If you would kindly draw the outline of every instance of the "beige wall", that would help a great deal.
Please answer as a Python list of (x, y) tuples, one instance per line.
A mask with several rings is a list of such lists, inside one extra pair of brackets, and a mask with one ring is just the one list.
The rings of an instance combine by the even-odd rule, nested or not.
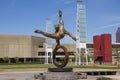
[(42, 44), (45, 40), (42, 38), (32, 36), (24, 35), (0, 35), (0, 58), (7, 57), (12, 58), (17, 57), (21, 58), (20, 57), (24, 58), (31, 57), (35, 57), (36, 52), (37, 54), (38, 45)]
[[(76, 51), (76, 45), (74, 44), (60, 44), (63, 46), (67, 48), (68, 52), (72, 52), (75, 53)], [(56, 44), (54, 44), (53, 46), (53, 50), (55, 48)], [(63, 51), (63, 50), (62, 49), (62, 51)]]
[(43, 46), (43, 45), (45, 42), (45, 38), (36, 37), (32, 36), (31, 39), (31, 44), (32, 42), (31, 49), (31, 56), (33, 57), (37, 57), (38, 56), (38, 52), (39, 46)]

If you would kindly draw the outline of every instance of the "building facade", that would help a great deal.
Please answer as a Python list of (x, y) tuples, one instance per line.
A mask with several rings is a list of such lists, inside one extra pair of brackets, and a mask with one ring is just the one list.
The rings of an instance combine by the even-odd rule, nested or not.
[(119, 26), (116, 32), (116, 43), (120, 43), (120, 28)]
[(8, 57), (11, 63), (11, 61), (14, 62), (14, 58), (17, 57), (18, 57), (21, 62), (35, 61), (38, 54), (38, 48), (42, 46), (43, 44), (44, 42), (45, 44), (45, 39), (43, 38), (35, 37), (35, 36), (19, 35), (0, 35), (0, 60), (2, 63), (2, 58), (7, 57)]
[[(45, 63), (46, 54), (45, 56), (46, 50), (46, 43), (45, 38), (38, 37), (34, 36), (26, 35), (0, 35), (0, 62), (3, 62), (3, 58), (6, 57), (10, 58), (9, 59), (9, 62), (15, 62), (15, 58), (18, 57), (20, 62), (36, 62)], [(94, 55), (94, 51), (93, 47), (97, 48), (95, 49), (100, 49), (100, 45), (104, 48), (106, 49), (110, 42), (109, 42), (107, 37), (105, 36), (103, 36), (103, 40), (102, 44), (103, 43), (107, 42), (107, 44), (102, 45), (101, 44), (99, 38), (98, 39), (99, 35), (97, 38), (96, 43), (95, 41), (93, 46), (93, 43), (86, 43), (86, 48), (87, 46), (88, 53), (87, 55), (92, 57)], [(76, 53), (76, 44), (61, 44), (67, 48), (69, 55), (70, 62), (72, 59), (74, 62), (77, 51)], [(118, 43), (113, 43), (112, 46), (112, 53), (113, 60), (115, 59), (116, 61), (117, 57), (116, 53), (119, 49), (120, 51), (120, 44)], [(110, 57), (110, 62), (111, 60), (111, 53), (109, 56), (108, 54), (110, 53), (106, 53), (110, 51), (108, 51), (104, 52), (101, 53), (99, 52), (96, 54), (100, 57), (101, 56), (105, 56), (104, 60), (102, 61), (108, 60)], [(63, 55), (63, 53), (61, 50), (59, 51), (57, 56), (61, 56), (62, 53)], [(56, 44), (52, 44), (52, 49), (54, 49)], [(50, 56), (52, 55), (48, 54), (48, 61), (50, 60)], [(105, 55), (101, 54), (103, 53), (107, 55)], [(88, 61), (90, 62), (89, 58)], [(97, 43), (99, 44), (96, 44)], [(101, 48), (102, 50), (102, 47)]]

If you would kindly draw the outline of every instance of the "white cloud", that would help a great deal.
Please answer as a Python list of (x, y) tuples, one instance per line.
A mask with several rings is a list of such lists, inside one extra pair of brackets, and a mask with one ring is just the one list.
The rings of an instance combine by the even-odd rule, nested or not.
[(99, 4), (105, 4), (113, 0), (95, 0), (92, 2)]
[(74, 0), (67, 0), (63, 3), (66, 4), (70, 4), (74, 2)]
[(112, 24), (104, 26), (98, 27), (93, 30), (96, 30), (107, 29), (113, 27), (118, 27), (119, 24), (120, 26), (120, 23), (114, 23), (116, 24)]
[(103, 26), (96, 27), (94, 30), (98, 30), (110, 28), (114, 27), (118, 27), (120, 24), (120, 15), (116, 15), (104, 14), (103, 16), (102, 14), (99, 18), (101, 22), (107, 23), (111, 23), (111, 24)]
[(76, 0), (57, 0), (56, 3), (57, 4), (62, 3), (66, 4), (70, 4), (74, 2)]
[(99, 18), (103, 21), (106, 21), (111, 22), (120, 21), (120, 15), (116, 15), (112, 14), (113, 15), (103, 14), (105, 15), (101, 15)]
[(116, 17), (118, 16), (111, 18), (111, 21), (120, 21), (120, 16)]

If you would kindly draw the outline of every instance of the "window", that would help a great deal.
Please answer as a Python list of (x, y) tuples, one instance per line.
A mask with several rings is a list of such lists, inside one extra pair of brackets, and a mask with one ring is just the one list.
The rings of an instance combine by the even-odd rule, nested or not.
[(38, 56), (45, 56), (45, 52), (38, 52)]
[(43, 48), (43, 45), (39, 45), (38, 48)]

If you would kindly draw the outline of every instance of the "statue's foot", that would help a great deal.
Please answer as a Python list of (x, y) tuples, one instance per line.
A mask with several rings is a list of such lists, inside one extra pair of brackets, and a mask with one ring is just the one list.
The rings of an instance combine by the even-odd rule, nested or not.
[(35, 30), (34, 32), (37, 33), (41, 33), (43, 31), (39, 30)]

